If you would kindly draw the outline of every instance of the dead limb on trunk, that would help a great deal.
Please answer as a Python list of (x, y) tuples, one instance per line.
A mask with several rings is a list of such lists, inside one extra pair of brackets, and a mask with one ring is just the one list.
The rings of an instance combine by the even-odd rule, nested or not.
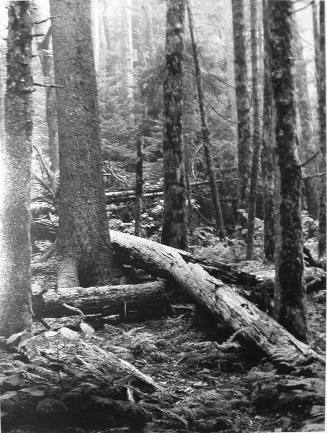
[(316, 353), (307, 345), (299, 341), (288, 332), (280, 325), (252, 304), (240, 296), (230, 287), (208, 274), (200, 265), (186, 262), (176, 249), (159, 244), (155, 242), (122, 233), (111, 231), (111, 240), (114, 247), (116, 259), (121, 262), (145, 269), (153, 275), (160, 276), (173, 282), (195, 300), (195, 302), (203, 307), (213, 315), (216, 319), (229, 327), (232, 331), (237, 332), (239, 339), (254, 346), (258, 350), (262, 352), (275, 364), (281, 368), (288, 369), (313, 361), (325, 362), (323, 358)]
[(83, 287), (67, 288), (61, 288), (57, 290), (50, 290), (43, 294), (33, 296), (33, 309), (36, 317), (59, 317), (79, 314), (84, 315), (101, 314), (102, 316), (119, 315), (124, 319), (137, 316), (149, 316), (155, 311), (163, 311), (169, 309), (169, 297), (167, 284), (163, 281), (152, 281), (142, 284), (95, 287), (81, 288)]

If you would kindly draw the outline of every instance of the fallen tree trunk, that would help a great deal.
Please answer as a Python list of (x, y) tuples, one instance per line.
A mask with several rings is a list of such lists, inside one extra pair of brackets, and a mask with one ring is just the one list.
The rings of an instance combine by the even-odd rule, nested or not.
[[(184, 260), (188, 263), (200, 264), (209, 274), (219, 279), (228, 284), (240, 285), (246, 288), (256, 292), (254, 299), (261, 296), (259, 292), (263, 292), (265, 298), (273, 295), (274, 287), (274, 280), (275, 274), (274, 270), (259, 273), (244, 271), (241, 264), (226, 263), (211, 259), (205, 258), (197, 257), (187, 252), (181, 250), (177, 250)], [(31, 234), (32, 240), (47, 240), (54, 241), (56, 237), (57, 227), (57, 223), (42, 219), (32, 220), (31, 229)], [(307, 287), (307, 293), (314, 291), (321, 290), (325, 287), (326, 277), (326, 272), (316, 267), (314, 279), (312, 276), (312, 268), (305, 268), (304, 275), (304, 282)], [(115, 250), (115, 243), (113, 247)]]
[(54, 290), (50, 290), (43, 294), (33, 296), (33, 311), (37, 317), (59, 317), (80, 314), (100, 314), (104, 316), (115, 315), (119, 315), (123, 319), (134, 319), (140, 317), (151, 317), (156, 312), (160, 312), (167, 311), (169, 307), (169, 296), (166, 282), (162, 281), (153, 281), (142, 284), (95, 287), (83, 288), (79, 287)]
[(230, 287), (210, 275), (200, 265), (186, 262), (176, 249), (159, 244), (155, 242), (122, 233), (111, 231), (111, 240), (114, 247), (114, 254), (120, 262), (142, 268), (154, 275), (166, 278), (174, 283), (194, 299), (196, 303), (202, 306), (220, 322), (224, 323), (233, 331), (237, 333), (239, 339), (251, 344), (266, 355), (273, 363), (280, 367), (288, 369), (316, 360), (324, 364), (324, 359), (315, 352), (307, 345), (299, 341), (289, 333), (285, 329), (266, 314), (240, 296)]

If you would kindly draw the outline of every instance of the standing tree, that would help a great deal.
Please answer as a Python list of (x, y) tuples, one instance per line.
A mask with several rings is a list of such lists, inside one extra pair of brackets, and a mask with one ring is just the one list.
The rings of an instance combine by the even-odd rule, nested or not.
[(305, 308), (306, 306), (303, 282), (303, 270), (301, 206), (301, 168), (297, 154), (296, 119), (294, 90), (295, 86), (292, 70), (294, 59), (292, 48), (292, 1), (286, 0), (281, 2), (277, 0), (271, 0), (271, 37), (270, 41), (272, 73), (272, 82), (276, 111), (276, 143), (280, 175), (281, 202), (279, 210), (281, 233), (281, 246), (277, 263), (276, 272), (278, 276), (280, 287), (280, 302), (277, 320), (299, 339), (303, 341), (307, 341), (307, 332)]
[(183, 103), (183, 66), (184, 44), (183, 38), (184, 30), (185, 5), (184, 0), (168, 0), (167, 10), (166, 49), (166, 65), (163, 89), (164, 107), (164, 124), (163, 141), (164, 163), (164, 217), (162, 231), (162, 243), (182, 249), (187, 249), (187, 227), (186, 194), (184, 166), (184, 150), (182, 125)]
[(5, 123), (6, 139), (3, 151), (6, 168), (4, 179), (5, 188), (1, 214), (2, 228), (2, 255), (1, 264), (3, 268), (1, 272), (0, 323), (0, 334), (9, 335), (30, 326), (32, 319), (30, 275), (31, 248), (30, 243), (30, 218), (31, 172), (32, 138), (32, 101), (33, 81), (31, 68), (32, 54), (31, 42), (33, 20), (29, 1), (10, 1), (8, 9), (7, 68), (7, 88), (5, 98)]
[[(308, 90), (308, 81), (306, 64), (303, 52), (303, 46), (297, 27), (296, 19), (294, 19), (293, 24), (295, 27), (294, 35), (295, 63), (295, 81), (296, 99), (300, 129), (299, 140), (301, 160), (306, 161), (316, 152), (316, 147), (313, 141), (313, 133), (312, 116), (309, 91)], [(318, 218), (319, 196), (318, 191), (317, 178), (310, 178), (304, 179), (304, 184), (306, 203), (309, 215), (316, 219)], [(305, 166), (310, 174), (315, 174), (317, 170), (317, 159), (314, 159)]]
[(264, 249), (265, 259), (271, 263), (274, 259), (275, 242), (274, 235), (274, 155), (275, 145), (274, 122), (273, 95), (271, 77), (271, 62), (269, 44), (270, 39), (269, 12), (270, 5), (268, 0), (263, 0), (263, 20), (264, 42), (264, 90), (263, 113), (262, 147), (261, 160), (264, 195)]
[(134, 127), (134, 79), (133, 56), (132, 18), (132, 0), (125, 0), (120, 2), (121, 14), (121, 56), (122, 90), (126, 103), (127, 117), (129, 126)]
[(193, 54), (195, 69), (195, 74), (197, 86), (201, 121), (202, 132), (205, 156), (211, 191), (211, 196), (214, 207), (216, 224), (216, 228), (223, 238), (226, 237), (224, 224), (220, 201), (218, 188), (216, 180), (216, 175), (211, 151), (210, 134), (208, 126), (204, 103), (204, 96), (201, 71), (199, 60), (197, 45), (195, 40), (193, 16), (190, 3), (190, 0), (187, 0), (187, 9), (189, 21), (189, 26), (192, 44)]
[(142, 206), (143, 196), (143, 163), (144, 157), (143, 153), (144, 145), (144, 139), (141, 133), (136, 136), (136, 149), (137, 153), (136, 168), (135, 196), (135, 235), (140, 237), (141, 231)]
[[(325, 2), (320, 0), (320, 5), (319, 20), (320, 24), (319, 45), (319, 71), (318, 75), (319, 83), (318, 103), (319, 125), (320, 147), (322, 157), (320, 171), (325, 174), (326, 170), (326, 96), (326, 72), (325, 41)], [(326, 253), (326, 178), (322, 177), (321, 185), (319, 219), (319, 257), (325, 257)]]
[(58, 206), (59, 224), (57, 246), (60, 259), (58, 275), (58, 287), (86, 286), (94, 284), (104, 284), (108, 281), (111, 265), (111, 250), (107, 214), (106, 214), (99, 136), (99, 125), (96, 81), (90, 23), (90, 0), (50, 0), (51, 15), (57, 17), (52, 23), (54, 62), (56, 83), (63, 88), (57, 88), (57, 110), (60, 152), (60, 182), (58, 196)]
[(249, 189), (251, 169), (251, 129), (250, 106), (250, 101), (248, 87), (248, 79), (247, 52), (245, 40), (244, 9), (243, 0), (232, 0), (233, 25), (234, 50), (236, 97), (237, 105), (238, 127), (238, 165), (239, 187), (239, 207), (246, 208), (249, 194)]
[(258, 82), (259, 74), (258, 47), (259, 49), (258, 32), (257, 28), (258, 24), (258, 9), (257, 0), (251, 0), (251, 50), (252, 78), (253, 124), (253, 150), (252, 163), (251, 178), (249, 199), (248, 216), (247, 250), (246, 255), (248, 260), (253, 260), (254, 244), (254, 232), (255, 226), (256, 204), (257, 189), (261, 141), (261, 131), (259, 95), (259, 86)]
[(59, 150), (58, 137), (57, 124), (56, 101), (56, 95), (55, 88), (51, 87), (50, 81), (54, 81), (53, 78), (54, 75), (53, 70), (53, 60), (50, 48), (51, 48), (51, 26), (50, 26), (42, 42), (37, 45), (40, 53), (39, 56), (42, 67), (42, 70), (45, 80), (47, 86), (45, 90), (46, 92), (46, 118), (48, 129), (48, 141), (49, 157), (51, 164), (51, 168), (56, 173), (59, 169)]

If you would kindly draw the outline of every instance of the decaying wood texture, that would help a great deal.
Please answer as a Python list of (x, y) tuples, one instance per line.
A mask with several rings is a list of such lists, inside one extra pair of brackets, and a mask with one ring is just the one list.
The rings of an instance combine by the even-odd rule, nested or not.
[(135, 311), (144, 312), (148, 309), (161, 309), (168, 305), (169, 295), (168, 296), (167, 284), (163, 281), (153, 281), (142, 284), (109, 286), (83, 288), (79, 287), (71, 288), (63, 288), (56, 290), (50, 290), (43, 294), (33, 296), (33, 311), (37, 317), (57, 317), (74, 315), (79, 314), (101, 314), (105, 316), (114, 315), (119, 315), (123, 318), (133, 315)]
[(233, 331), (238, 333), (239, 339), (256, 347), (256, 349), (264, 353), (273, 363), (282, 368), (292, 368), (300, 364), (307, 363), (315, 360), (324, 363), (323, 359), (307, 345), (299, 341), (280, 325), (252, 304), (240, 296), (230, 287), (210, 275), (200, 265), (186, 262), (176, 249), (147, 240), (117, 232), (111, 232), (112, 241), (116, 258), (121, 262), (145, 269), (153, 275), (160, 276), (168, 279), (193, 298), (195, 302), (203, 307), (216, 318), (218, 322), (222, 322)]

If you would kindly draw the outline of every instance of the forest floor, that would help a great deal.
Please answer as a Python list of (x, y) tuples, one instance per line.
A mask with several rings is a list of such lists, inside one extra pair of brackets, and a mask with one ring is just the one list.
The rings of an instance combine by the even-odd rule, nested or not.
[[(324, 370), (313, 371), (308, 367), (291, 373), (278, 371), (268, 360), (257, 353), (250, 347), (243, 346), (223, 327), (218, 327), (203, 311), (179, 298), (165, 315), (156, 319), (133, 323), (112, 322), (103, 324), (88, 336), (80, 333), (79, 341), (56, 341), (58, 326), (69, 326), (65, 319), (53, 328), (53, 335), (40, 339), (46, 330), (39, 323), (36, 333), (37, 357), (33, 360), (13, 349), (9, 355), (6, 347), (0, 348), (0, 379), (3, 426), (2, 433), (101, 433), (218, 432), (232, 433), (243, 432), (324, 431), (325, 397)], [(255, 262), (241, 262), (244, 245), (237, 241), (224, 248), (206, 233), (198, 234), (206, 238), (206, 245), (197, 245), (194, 252), (205, 257), (212, 255), (227, 262), (238, 261), (245, 270), (260, 274), (271, 273), (271, 267), (263, 264), (258, 249)], [(322, 355), (325, 350), (325, 298), (320, 299), (313, 293), (308, 296), (308, 325), (310, 333), (310, 345)], [(111, 353), (134, 366), (153, 379), (162, 391), (151, 389), (125, 373), (114, 373), (104, 357), (105, 353)], [(41, 266), (34, 266), (33, 289), (53, 288), (56, 280), (54, 259), (50, 259)], [(81, 331), (73, 326), (74, 331)]]

